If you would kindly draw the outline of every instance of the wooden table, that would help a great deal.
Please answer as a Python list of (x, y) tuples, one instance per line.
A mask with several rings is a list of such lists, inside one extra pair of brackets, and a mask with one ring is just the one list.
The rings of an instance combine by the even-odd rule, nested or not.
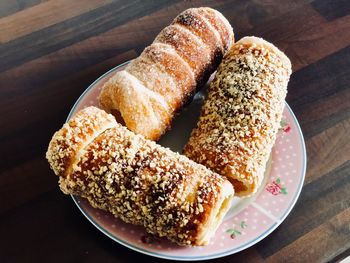
[(211, 6), (222, 12), (233, 25), (237, 40), (246, 35), (261, 36), (271, 41), (287, 53), (293, 63), (294, 72), (291, 78), (287, 100), (300, 122), (306, 141), (308, 160), (307, 173), (302, 193), (294, 209), (280, 227), (258, 244), (240, 253), (216, 260), (219, 262), (316, 262), (337, 261), (348, 256), (350, 252), (350, 51), (350, 2), (346, 0), (220, 1), (134, 1), (93, 0), (85, 1), (59, 0), (24, 0), (20, 1), (2, 0), (0, 4), (0, 150), (0, 262), (140, 262), (158, 262), (162, 261), (132, 251), (114, 242), (95, 229), (81, 214), (70, 198), (59, 192), (56, 178), (43, 157), (53, 132), (61, 127), (78, 96), (98, 77), (112, 67), (137, 56), (153, 39), (159, 31), (181, 11), (191, 6)]

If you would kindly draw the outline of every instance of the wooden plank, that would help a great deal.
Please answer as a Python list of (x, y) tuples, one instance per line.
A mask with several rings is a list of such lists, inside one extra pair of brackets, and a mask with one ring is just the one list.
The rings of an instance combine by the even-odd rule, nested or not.
[(302, 108), (293, 106), (295, 110), (303, 131), (304, 137), (308, 139), (333, 126), (337, 124), (342, 121), (350, 118), (350, 106), (348, 102), (350, 98), (350, 90), (344, 90), (329, 96), (329, 99), (325, 100), (319, 100), (312, 103)]
[(296, 71), (319, 60), (348, 46), (350, 42), (350, 17), (349, 15), (330, 22), (326, 21), (297, 34), (296, 34), (291, 38), (280, 41), (277, 40), (277, 44), (285, 48), (286, 52), (292, 60), (293, 64), (293, 70)]
[[(261, 263), (265, 262), (265, 261), (261, 255), (258, 252), (255, 247), (254, 245), (253, 247), (246, 249), (231, 256), (230, 257), (232, 262), (248, 262)], [(224, 257), (224, 258), (217, 259), (214, 261), (224, 263), (228, 262), (228, 257)]]
[[(139, 27), (141, 26), (144, 31), (134, 31), (130, 27), (128, 31), (131, 35), (137, 35), (131, 40), (143, 43), (139, 36), (139, 35), (146, 35), (152, 28), (156, 28), (152, 35), (155, 36), (163, 26), (167, 24), (181, 11), (189, 7), (204, 5), (197, 1), (192, 2), (188, 2), (168, 7), (166, 8), (168, 13), (161, 11), (157, 14), (154, 14), (150, 17), (154, 24), (148, 23), (147, 26), (136, 22), (143, 22), (141, 21), (134, 21)], [(236, 3), (226, 4), (220, 3), (224, 1), (207, 1), (206, 5), (214, 7), (223, 12), (232, 23), (233, 27), (238, 30), (247, 26), (248, 17), (243, 19), (242, 18), (242, 14), (247, 17), (245, 10), (253, 10), (248, 13), (256, 19), (253, 12), (257, 12), (258, 13), (263, 11), (254, 11), (256, 9), (252, 8), (253, 2), (248, 5), (244, 2), (240, 1), (236, 1)], [(311, 1), (297, 0), (299, 1), (281, 1), (281, 5), (273, 5), (272, 8), (268, 1), (261, 3), (261, 7), (266, 9), (264, 16), (260, 18), (259, 23), (277, 16), (278, 12), (286, 12), (294, 9), (302, 3)], [(58, 42), (54, 39), (50, 40), (48, 34), (59, 34), (61, 30), (65, 30), (71, 26), (65, 24), (69, 23), (69, 18), (68, 21), (64, 21), (53, 27), (45, 27), (45, 30), (42, 30), (32, 37), (28, 36), (28, 37), (40, 42), (40, 36), (45, 36), (45, 42)], [(29, 49), (30, 44), (22, 37), (21, 39), (10, 43), (3, 48), (9, 50), (11, 46), (23, 46), (27, 45)], [(87, 14), (78, 21), (82, 21), (83, 26), (89, 22), (84, 21), (92, 18), (95, 14), (90, 15)], [(46, 48), (41, 49), (39, 53), (47, 52), (53, 50)], [(97, 15), (106, 16), (107, 11), (106, 10)], [(88, 25), (90, 32), (96, 25)], [(115, 7), (111, 6), (104, 9), (116, 9)], [(89, 29), (81, 28), (78, 33)], [(7, 62), (7, 66), (2, 69), (11, 68), (11, 67)], [(67, 34), (75, 33), (68, 31), (64, 36), (65, 39)], [(158, 20), (160, 18), (166, 19), (163, 23), (162, 20)], [(112, 43), (116, 43), (114, 38)], [(147, 41), (150, 42), (153, 38)], [(104, 17), (103, 17), (103, 19), (109, 19)], [(20, 44), (16, 42), (23, 42)], [(28, 57), (23, 59), (28, 59)]]
[(330, 21), (341, 17), (350, 14), (350, 2), (346, 0), (324, 0), (322, 1), (317, 1), (312, 4), (313, 7), (324, 17), (328, 20)]
[(46, 160), (41, 155), (41, 157), (23, 162), (19, 165), (7, 170), (0, 174), (1, 179), (0, 184), (0, 200), (6, 200), (6, 202), (0, 202), (0, 216), (5, 213), (14, 208), (22, 205), (34, 199), (40, 195), (54, 189), (58, 190), (57, 183), (58, 179), (51, 170), (50, 170)]
[(87, 12), (99, 7), (103, 6), (112, 2), (112, 0), (91, 0), (84, 2), (84, 4), (78, 1), (64, 0), (55, 0), (31, 7), (7, 17), (0, 19), (0, 26), (1, 30), (0, 39), (0, 43), (5, 43), (25, 35), (39, 30)]
[[(350, 160), (350, 146), (349, 142), (350, 134), (350, 119), (347, 119), (313, 137), (307, 141), (308, 164), (307, 171), (307, 175), (305, 179), (305, 185), (319, 178), (335, 169), (337, 167)], [(320, 159), (323, 162), (319, 162)]]
[(350, 208), (348, 208), (343, 211), (321, 225), (306, 234), (294, 242), (267, 258), (267, 262), (320, 262), (327, 262), (334, 257), (350, 248)]
[[(123, 3), (115, 2), (102, 6), (93, 10), (66, 20), (60, 23), (53, 25), (0, 45), (0, 71), (4, 71), (11, 68), (38, 57), (42, 56), (93, 36), (109, 30), (114, 27), (141, 16), (169, 5), (170, 0), (159, 3), (151, 1), (143, 1), (142, 5), (140, 0), (134, 0)], [(27, 52), (22, 52), (24, 50)]]
[(246, 30), (241, 34), (245, 35), (249, 35), (260, 36), (274, 43), (283, 50), (287, 50), (287, 47), (283, 44), (285, 40), (292, 40), (296, 34), (298, 34), (322, 24), (326, 21), (321, 15), (312, 8), (310, 4), (306, 4), (298, 7), (287, 14), (288, 15), (283, 14), (256, 26), (254, 28)]
[[(294, 73), (289, 84), (289, 92), (287, 99), (299, 120), (306, 138), (311, 137), (349, 117), (349, 102), (350, 91), (348, 84), (350, 80), (350, 46), (333, 54)], [(341, 67), (341, 71), (337, 70)]]
[(29, 0), (21, 1), (7, 0), (3, 0), (1, 1), (0, 2), (0, 18), (3, 17), (7, 16), (33, 6), (38, 5), (41, 3), (48, 1), (49, 0)]

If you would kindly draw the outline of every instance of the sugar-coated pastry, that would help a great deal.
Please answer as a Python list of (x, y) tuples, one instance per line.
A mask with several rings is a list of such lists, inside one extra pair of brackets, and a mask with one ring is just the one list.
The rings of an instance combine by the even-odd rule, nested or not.
[(233, 31), (228, 21), (217, 11), (207, 7), (187, 9), (175, 18), (171, 25), (164, 28), (155, 39), (153, 43), (145, 49), (139, 57), (130, 62), (124, 70), (115, 73), (105, 84), (100, 94), (99, 99), (100, 104), (103, 109), (115, 115), (119, 122), (124, 124), (133, 132), (144, 135), (147, 139), (156, 140), (169, 128), (174, 116), (193, 95), (197, 87), (206, 82), (212, 72), (216, 69), (222, 58), (233, 42)]

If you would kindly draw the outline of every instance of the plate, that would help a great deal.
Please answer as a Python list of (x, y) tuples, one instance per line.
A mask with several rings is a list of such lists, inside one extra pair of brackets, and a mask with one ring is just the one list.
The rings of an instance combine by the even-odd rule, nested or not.
[[(115, 218), (109, 213), (91, 207), (86, 200), (72, 195), (75, 203), (86, 218), (97, 228), (106, 235), (117, 242), (133, 250), (156, 257), (177, 260), (203, 260), (221, 257), (239, 252), (255, 244), (267, 236), (280, 225), (290, 212), (298, 198), (304, 181), (306, 165), (306, 154), (303, 136), (299, 124), (290, 107), (286, 104), (281, 127), (267, 167), (264, 181), (256, 194), (250, 198), (242, 199), (235, 197), (230, 209), (209, 245), (204, 247), (182, 247), (163, 239), (158, 239), (148, 235), (142, 227), (124, 223), (120, 220)], [(174, 122), (171, 130), (164, 135), (159, 143), (176, 151), (180, 152), (187, 141), (191, 131), (199, 117), (200, 109), (205, 96), (202, 91), (197, 93), (192, 102), (186, 106)], [(127, 62), (110, 70), (90, 85), (77, 101), (69, 114), (68, 119), (81, 109), (90, 105), (98, 106), (97, 97), (104, 83), (110, 78), (112, 74), (124, 68)]]

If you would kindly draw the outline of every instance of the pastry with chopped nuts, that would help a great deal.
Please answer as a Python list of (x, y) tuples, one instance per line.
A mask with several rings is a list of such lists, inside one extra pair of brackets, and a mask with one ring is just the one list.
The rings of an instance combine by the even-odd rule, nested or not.
[(99, 101), (102, 108), (108, 112), (114, 114), (119, 122), (124, 124), (133, 132), (144, 135), (147, 139), (157, 140), (169, 127), (174, 116), (180, 109), (193, 95), (197, 87), (206, 82), (212, 72), (216, 69), (224, 54), (230, 47), (233, 41), (233, 30), (229, 23), (222, 14), (211, 8), (203, 7), (187, 9), (175, 18), (172, 24), (162, 30), (151, 45), (146, 48), (139, 57), (129, 63), (125, 69), (116, 73), (105, 83), (99, 96)]
[(146, 139), (141, 135), (136, 135), (118, 123), (113, 116), (95, 107), (89, 107), (79, 112), (54, 135), (50, 143), (46, 156), (55, 174), (59, 176), (59, 185), (64, 194), (71, 194), (86, 198), (93, 207), (108, 211), (125, 222), (144, 226), (148, 233), (161, 237), (165, 237), (181, 245), (206, 245), (214, 234), (216, 230), (230, 206), (234, 193), (232, 185), (225, 178), (194, 162), (183, 156)]
[(237, 196), (248, 196), (256, 192), (262, 181), (266, 165), (276, 138), (282, 115), (287, 90), (287, 86), (291, 72), (291, 63), (287, 56), (272, 44), (260, 38), (254, 37), (245, 37), (236, 42), (220, 64), (214, 80), (211, 83), (208, 89), (208, 94), (201, 111), (201, 115), (196, 127), (192, 132), (189, 141), (184, 149), (184, 154), (193, 160), (228, 178), (234, 186)]

